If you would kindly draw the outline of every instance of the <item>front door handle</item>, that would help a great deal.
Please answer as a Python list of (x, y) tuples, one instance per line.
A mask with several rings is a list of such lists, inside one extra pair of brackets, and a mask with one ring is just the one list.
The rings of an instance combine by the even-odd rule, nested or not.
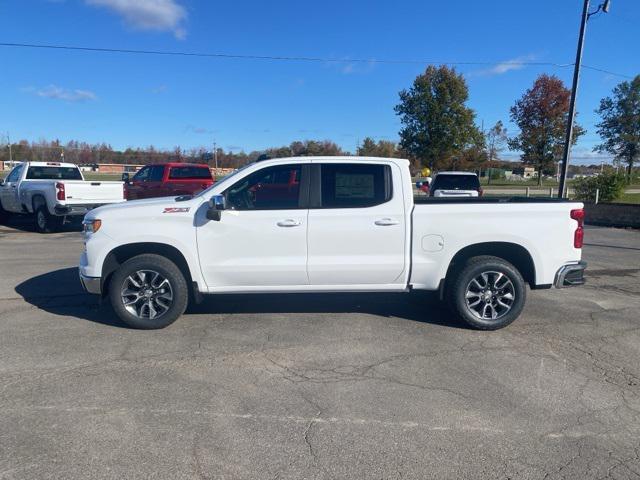
[(301, 221), (290, 219), (280, 221), (276, 224), (280, 227), (294, 227), (299, 226), (303, 223)]
[(397, 225), (401, 222), (400, 221), (391, 219), (392, 218), (384, 218), (373, 222), (376, 224), (374, 225), (383, 226), (390, 226)]

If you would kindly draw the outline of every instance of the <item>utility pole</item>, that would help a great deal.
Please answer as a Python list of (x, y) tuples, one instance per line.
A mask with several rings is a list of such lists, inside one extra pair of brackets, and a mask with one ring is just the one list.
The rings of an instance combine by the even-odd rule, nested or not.
[(217, 156), (217, 144), (215, 140), (214, 140), (213, 144), (214, 150), (213, 154), (214, 156), (214, 164), (216, 172), (216, 176), (217, 174), (218, 167)]
[(12, 146), (9, 132), (7, 132), (7, 140), (9, 148), (9, 161), (11, 166), (13, 166), (12, 155)]
[(588, 13), (590, 0), (584, 0), (580, 29), (575, 62), (571, 94), (563, 155), (562, 171), (558, 191), (558, 198), (564, 198), (566, 194), (566, 180), (568, 169), (573, 138), (573, 130), (575, 115), (575, 108), (581, 63), (587, 22), (589, 18), (602, 10), (606, 14), (609, 10), (610, 0), (606, 0), (598, 6), (596, 11)]

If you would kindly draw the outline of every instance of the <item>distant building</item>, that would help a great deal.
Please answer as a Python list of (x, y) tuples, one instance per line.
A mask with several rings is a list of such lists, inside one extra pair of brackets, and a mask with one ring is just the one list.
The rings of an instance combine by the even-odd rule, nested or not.
[(534, 167), (529, 167), (526, 166), (522, 167), (516, 167), (512, 169), (512, 175), (516, 175), (520, 176), (524, 178), (532, 178), (537, 177), (537, 173)]
[(141, 169), (144, 165), (124, 164), (97, 164), (97, 173), (115, 174), (130, 173), (134, 173)]

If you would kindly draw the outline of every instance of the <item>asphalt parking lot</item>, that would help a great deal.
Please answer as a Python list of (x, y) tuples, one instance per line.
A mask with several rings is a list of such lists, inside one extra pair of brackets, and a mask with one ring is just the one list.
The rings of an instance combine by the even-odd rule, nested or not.
[(430, 295), (316, 295), (220, 296), (211, 299), (163, 331), (137, 331), (124, 328), (109, 310), (81, 291), (75, 267), (81, 248), (81, 234), (73, 230), (44, 236), (31, 232), (23, 223), (0, 229), (0, 479), (86, 478), (259, 479), (343, 478), (364, 479), (445, 478), (640, 478), (640, 231), (588, 228), (584, 256), (589, 263), (588, 284), (582, 288), (530, 292), (524, 315), (507, 329), (495, 332), (472, 332), (456, 322)]

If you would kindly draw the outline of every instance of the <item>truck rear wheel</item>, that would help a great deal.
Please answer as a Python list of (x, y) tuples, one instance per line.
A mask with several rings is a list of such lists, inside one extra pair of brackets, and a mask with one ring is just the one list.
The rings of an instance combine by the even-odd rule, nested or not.
[(185, 311), (188, 301), (188, 286), (180, 269), (171, 261), (163, 256), (152, 254), (143, 254), (132, 258), (123, 263), (113, 275), (109, 285), (109, 294), (110, 302), (115, 312), (121, 320), (131, 327), (142, 329), (157, 329), (166, 327), (179, 318)]
[(494, 330), (502, 328), (513, 322), (520, 314), (524, 306), (526, 297), (526, 286), (521, 274), (512, 264), (500, 258), (492, 256), (478, 256), (468, 260), (455, 276), (448, 292), (449, 305), (456, 314), (469, 325), (475, 328), (483, 330)]
[(36, 230), (40, 233), (52, 233), (56, 231), (61, 227), (62, 221), (62, 217), (58, 217), (50, 214), (47, 209), (46, 205), (39, 205), (35, 210), (34, 216), (35, 220), (35, 224)]

